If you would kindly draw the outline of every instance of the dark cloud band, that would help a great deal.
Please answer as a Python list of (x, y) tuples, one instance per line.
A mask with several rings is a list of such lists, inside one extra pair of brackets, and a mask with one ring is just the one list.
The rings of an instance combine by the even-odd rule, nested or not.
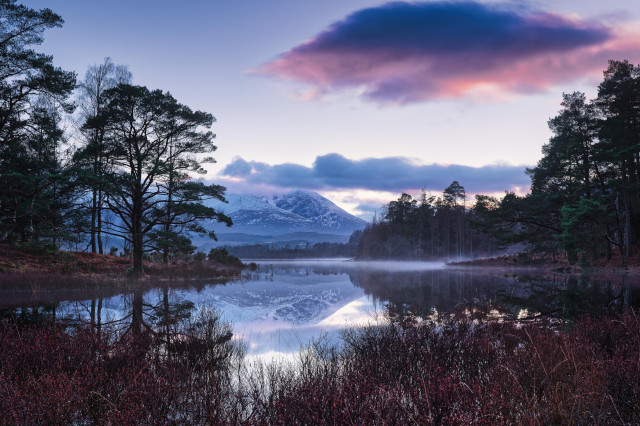
[(528, 186), (530, 182), (526, 175), (524, 166), (494, 165), (479, 167), (434, 164), (428, 165), (417, 164), (409, 159), (401, 157), (373, 158), (358, 160), (351, 160), (335, 153), (317, 157), (312, 167), (307, 167), (291, 163), (272, 165), (237, 158), (222, 171), (222, 175), (232, 178), (240, 179), (250, 184), (287, 188), (296, 188), (314, 190), (364, 189), (378, 191), (418, 191), (423, 188), (440, 191), (454, 180), (458, 181), (471, 193), (484, 193), (508, 190), (518, 186)]

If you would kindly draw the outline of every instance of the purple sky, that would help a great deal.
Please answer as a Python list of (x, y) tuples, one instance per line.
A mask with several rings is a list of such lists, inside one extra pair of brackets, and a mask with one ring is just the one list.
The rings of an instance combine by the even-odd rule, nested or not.
[(385, 2), (360, 0), (202, 1), (137, 0), (100, 2), (81, 0), (34, 0), (22, 2), (33, 8), (49, 7), (64, 17), (65, 26), (47, 32), (41, 50), (53, 55), (55, 64), (83, 75), (87, 67), (110, 56), (115, 63), (128, 65), (136, 83), (171, 92), (181, 102), (216, 115), (217, 164), (210, 167), (206, 178), (228, 186), (231, 191), (284, 191), (295, 188), (316, 190), (350, 211), (368, 219), (374, 208), (405, 191), (415, 194), (423, 188), (437, 194), (455, 178), (471, 193), (499, 193), (505, 190), (526, 191), (528, 180), (523, 170), (540, 159), (540, 149), (550, 136), (545, 122), (559, 110), (562, 92), (585, 91), (592, 98), (609, 58), (640, 62), (640, 7), (636, 0), (580, 1)]

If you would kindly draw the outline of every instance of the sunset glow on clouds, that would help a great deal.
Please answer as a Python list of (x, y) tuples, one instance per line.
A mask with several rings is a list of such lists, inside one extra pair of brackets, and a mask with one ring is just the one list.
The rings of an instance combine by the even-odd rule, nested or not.
[(116, 63), (128, 65), (136, 84), (171, 92), (181, 104), (212, 113), (218, 120), (212, 130), (217, 134), (216, 164), (207, 164), (208, 175), (193, 176), (226, 186), (229, 193), (269, 194), (300, 188), (316, 191), (362, 217), (406, 191), (416, 196), (423, 187), (437, 195), (455, 179), (470, 193), (502, 195), (506, 189), (526, 194), (530, 181), (523, 170), (539, 161), (542, 147), (552, 135), (546, 122), (558, 113), (563, 92), (581, 91), (594, 98), (610, 58), (640, 64), (640, 2), (636, 0), (432, 0), (396, 2), (389, 0), (307, 0), (186, 2), (110, 0), (105, 8), (103, 2), (80, 0), (18, 0), (33, 9), (50, 8), (65, 19), (64, 27), (47, 30), (41, 52), (53, 56), (55, 65), (84, 77), (88, 65), (101, 64), (107, 55)]
[(317, 98), (334, 91), (352, 90), (368, 100), (383, 104), (406, 104), (438, 99), (469, 97), (476, 100), (495, 100), (514, 93), (541, 92), (556, 84), (599, 75), (608, 59), (632, 58), (640, 46), (638, 38), (596, 22), (587, 22), (575, 17), (499, 4), (485, 4), (470, 2), (393, 2), (377, 7), (360, 10), (335, 23), (314, 38), (295, 47), (259, 68), (256, 73), (305, 84), (309, 90), (305, 92), (297, 91), (299, 99)]

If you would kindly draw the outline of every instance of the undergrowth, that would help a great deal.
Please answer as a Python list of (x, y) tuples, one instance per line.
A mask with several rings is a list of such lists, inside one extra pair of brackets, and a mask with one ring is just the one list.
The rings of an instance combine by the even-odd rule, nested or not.
[(105, 328), (99, 332), (87, 325), (70, 331), (57, 327), (21, 327), (9, 321), (0, 322), (0, 413), (5, 424), (63, 423), (358, 424), (640, 424), (640, 317), (632, 311), (615, 316), (579, 319), (569, 329), (559, 330), (544, 323), (523, 324), (475, 319), (461, 313), (436, 324), (407, 317), (388, 325), (344, 330), (342, 349), (319, 343), (302, 352), (296, 366), (277, 364), (248, 367), (238, 362), (240, 351), (231, 336), (230, 328), (211, 312), (187, 323), (120, 335)]

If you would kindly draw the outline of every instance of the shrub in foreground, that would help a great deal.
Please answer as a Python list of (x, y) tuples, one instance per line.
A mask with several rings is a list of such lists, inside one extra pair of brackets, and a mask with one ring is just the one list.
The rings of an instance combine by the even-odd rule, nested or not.
[(238, 352), (229, 327), (209, 311), (183, 324), (166, 323), (152, 330), (120, 334), (106, 328), (99, 332), (87, 326), (69, 332), (57, 327), (21, 328), (10, 322), (0, 322), (0, 404), (1, 422), (13, 424), (62, 423), (363, 424), (636, 424), (640, 423), (640, 318), (633, 312), (607, 318), (584, 318), (562, 332), (542, 323), (524, 324), (473, 319), (466, 315), (457, 315), (437, 324), (406, 318), (385, 326), (351, 329), (344, 332), (343, 348), (318, 343), (302, 353), (294, 368), (280, 364), (264, 365), (249, 369), (235, 368)]
[(221, 422), (231, 420), (241, 410), (234, 405), (228, 372), (240, 349), (231, 339), (231, 330), (228, 324), (222, 323), (215, 313), (204, 311), (191, 322), (172, 330), (167, 327), (136, 332), (132, 329), (122, 334), (112, 329), (96, 330), (86, 326), (68, 332), (57, 326), (20, 328), (6, 321), (0, 322), (0, 360), (0, 422), (8, 424), (62, 424), (95, 423), (128, 424), (168, 422), (192, 423)]
[(296, 376), (283, 370), (271, 378), (272, 394), (257, 417), (262, 422), (280, 424), (372, 424), (505, 424), (607, 424), (640, 422), (640, 321), (633, 312), (616, 318), (581, 320), (568, 332), (559, 332), (539, 324), (522, 326), (510, 323), (472, 321), (467, 317), (454, 318), (438, 325), (405, 320), (393, 325), (350, 330), (345, 333), (345, 348), (340, 352), (317, 354), (312, 362), (302, 362)]

